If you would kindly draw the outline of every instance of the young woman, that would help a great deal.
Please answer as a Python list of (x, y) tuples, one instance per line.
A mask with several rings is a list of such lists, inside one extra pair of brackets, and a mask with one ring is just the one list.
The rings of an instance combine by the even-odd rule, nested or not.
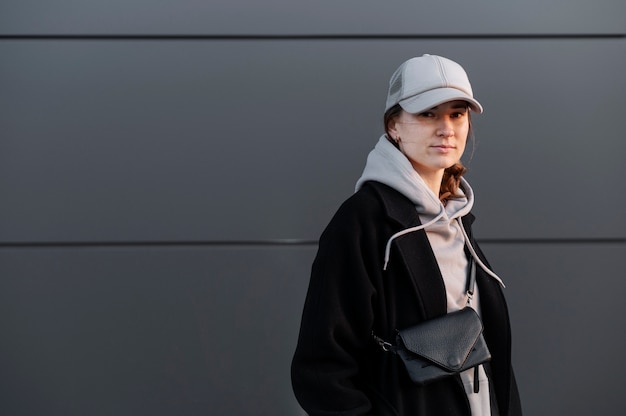
[[(356, 192), (339, 209), (321, 236), (304, 307), (299, 338), (292, 365), (292, 384), (299, 403), (311, 415), (484, 416), (488, 415), (521, 416), (520, 401), (511, 365), (511, 339), (508, 313), (500, 279), (492, 270), (473, 237), (471, 230), (474, 195), (463, 175), (465, 169), (460, 161), (471, 129), (470, 112), (481, 113), (483, 108), (473, 95), (466, 73), (459, 64), (439, 56), (426, 55), (405, 61), (391, 77), (384, 119), (385, 133), (370, 153), (363, 173), (356, 185)], [(472, 304), (482, 318), (485, 339), (492, 357), (487, 364), (421, 387), (411, 381), (398, 356), (382, 349), (371, 334), (393, 343), (398, 330), (462, 308), (467, 304), (466, 283), (471, 262), (476, 264), (476, 291)]]

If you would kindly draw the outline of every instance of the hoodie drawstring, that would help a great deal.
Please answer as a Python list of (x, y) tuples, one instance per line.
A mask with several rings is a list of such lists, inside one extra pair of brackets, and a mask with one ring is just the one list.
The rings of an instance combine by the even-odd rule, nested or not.
[(457, 218), (458, 222), (464, 238), (466, 245), (470, 252), (473, 258), (480, 267), (489, 275), (493, 278), (504, 288), (506, 287), (502, 280), (492, 271), (483, 263), (475, 251), (468, 236), (462, 223), (461, 218)]
[[(405, 229), (392, 235), (387, 242), (385, 249), (384, 262), (383, 270), (386, 270), (389, 262), (391, 246), (392, 242), (397, 238), (406, 234), (423, 229), (433, 224), (445, 215), (445, 209), (442, 203), (440, 211), (434, 219), (424, 224), (418, 226)], [(500, 277), (498, 276), (485, 265), (479, 257), (474, 249), (462, 223), (460, 216), (457, 220), (460, 227), (466, 245), (472, 257), (476, 262), (487, 274), (493, 278), (504, 288), (506, 287)]]
[(424, 224), (418, 226), (405, 229), (392, 235), (389, 239), (386, 245), (383, 270), (386, 270), (389, 261), (391, 245), (393, 240), (403, 235), (416, 231), (423, 229), (433, 224), (445, 215), (445, 209), (442, 203), (440, 207), (440, 211), (435, 218), (428, 222)]

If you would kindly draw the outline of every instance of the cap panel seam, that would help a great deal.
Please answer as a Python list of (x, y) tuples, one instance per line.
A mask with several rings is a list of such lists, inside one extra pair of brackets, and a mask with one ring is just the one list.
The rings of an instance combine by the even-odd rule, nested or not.
[(444, 88), (449, 87), (449, 83), (446, 74), (445, 69), (442, 63), (440, 58), (437, 57), (436, 60), (442, 82), (442, 85)]

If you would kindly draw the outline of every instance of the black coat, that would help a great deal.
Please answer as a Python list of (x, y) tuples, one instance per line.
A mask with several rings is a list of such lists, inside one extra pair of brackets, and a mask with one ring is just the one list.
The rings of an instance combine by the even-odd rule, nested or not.
[[(396, 232), (421, 224), (414, 205), (400, 193), (380, 183), (368, 182), (342, 205), (321, 236), (304, 307), (298, 343), (292, 363), (292, 385), (299, 403), (310, 415), (443, 416), (470, 415), (469, 404), (459, 376), (419, 387), (411, 383), (397, 355), (383, 352), (371, 337), (372, 330), (382, 338), (394, 341), (395, 331), (446, 313), (446, 295), (443, 279), (424, 230), (410, 233), (394, 240), (388, 269), (383, 272), (383, 260), (386, 241)], [(501, 286), (477, 267), (477, 282), (485, 337), (492, 354), (492, 361), (486, 366), (492, 393), (492, 409), (498, 408), (501, 416), (521, 416), (521, 408), (511, 364), (511, 334), (507, 308)], [(463, 217), (463, 224), (471, 238), (473, 215)], [(483, 261), (488, 264), (475, 242), (474, 247)]]

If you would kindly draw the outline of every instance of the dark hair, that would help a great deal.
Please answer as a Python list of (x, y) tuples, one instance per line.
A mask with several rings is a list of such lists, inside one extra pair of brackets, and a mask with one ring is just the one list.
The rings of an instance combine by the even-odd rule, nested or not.
[[(445, 204), (449, 199), (461, 197), (458, 192), (459, 191), (461, 178), (467, 171), (466, 167), (460, 161), (455, 164), (445, 169), (440, 189), (439, 198)], [(404, 110), (398, 103), (385, 112), (383, 120), (386, 137), (392, 144), (398, 148), (399, 146), (391, 137), (389, 130), (389, 124)], [(472, 125), (470, 116), (470, 128), (467, 137), (473, 139)]]

